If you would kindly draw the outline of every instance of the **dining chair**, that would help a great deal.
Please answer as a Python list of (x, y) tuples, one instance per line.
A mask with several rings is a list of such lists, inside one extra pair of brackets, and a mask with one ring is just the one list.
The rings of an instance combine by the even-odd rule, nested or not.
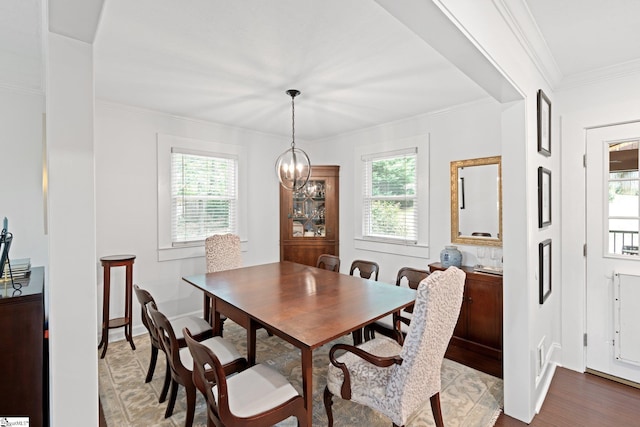
[[(145, 381), (145, 383), (151, 383), (155, 369), (159, 350), (164, 351), (157, 334), (156, 328), (150, 315), (148, 309), (148, 304), (152, 302), (156, 304), (152, 295), (146, 290), (141, 288), (135, 283), (134, 290), (141, 307), (141, 318), (142, 322), (149, 334), (151, 345), (151, 352), (150, 361)], [(182, 329), (187, 326), (193, 333), (196, 340), (201, 341), (213, 336), (213, 331), (208, 322), (201, 318), (193, 316), (183, 316), (170, 321), (174, 330), (179, 332), (175, 333), (179, 347), (187, 347), (182, 334)], [(166, 364), (165, 378), (159, 401), (161, 404), (165, 400), (170, 385), (171, 377), (169, 363)]]
[(204, 396), (207, 408), (207, 427), (231, 426), (238, 427), (250, 427), (271, 426), (292, 416), (297, 418), (298, 426), (307, 427), (303, 398), (282, 374), (263, 364), (257, 364), (227, 378), (220, 355), (217, 350), (206, 346), (192, 338), (187, 327), (183, 332), (193, 360), (193, 384)]
[[(379, 266), (376, 262), (363, 260), (354, 260), (351, 265), (349, 274), (353, 276), (355, 271), (357, 271), (360, 277), (367, 279), (371, 279), (373, 274), (373, 280), (377, 281), (379, 272)], [(354, 345), (362, 344), (363, 338), (363, 327), (357, 330), (352, 332), (352, 336)]]
[(327, 254), (321, 254), (317, 260), (316, 267), (336, 272), (339, 272), (340, 268), (340, 259), (338, 256)]
[[(347, 344), (336, 344), (329, 351), (330, 362), (327, 374), (327, 385), (324, 391), (324, 401), (329, 427), (333, 426), (332, 404), (334, 395), (368, 406), (390, 418), (394, 426), (404, 426), (412, 414), (430, 400), (436, 426), (444, 427), (440, 402), (441, 368), (445, 352), (454, 330), (461, 308), (465, 276), (461, 269), (451, 266), (447, 270), (434, 272), (421, 282), (417, 290), (414, 315), (403, 346), (388, 337), (379, 337), (355, 347)], [(337, 351), (343, 354), (336, 358)]]
[[(171, 383), (169, 399), (165, 413), (165, 419), (173, 414), (179, 384), (184, 387), (186, 396), (186, 408), (185, 427), (191, 427), (193, 422), (196, 398), (195, 386), (192, 378), (193, 366), (193, 359), (188, 348), (179, 346), (176, 334), (171, 323), (165, 315), (158, 310), (155, 302), (149, 302), (148, 309), (157, 331), (158, 338), (167, 355), (167, 360), (171, 375)], [(234, 345), (220, 336), (214, 336), (199, 342), (204, 346), (213, 350), (218, 356), (223, 367), (222, 371), (227, 375), (245, 370), (247, 363), (246, 359), (240, 355)]]
[(371, 279), (371, 276), (374, 275), (373, 280), (377, 281), (379, 272), (379, 266), (376, 262), (363, 260), (354, 260), (351, 265), (350, 270), (350, 275), (354, 275), (354, 272), (357, 271), (361, 278)]
[[(205, 253), (207, 273), (215, 272), (242, 267), (241, 246), (240, 236), (230, 233), (228, 234), (217, 234), (210, 236), (205, 239)], [(204, 297), (204, 316), (212, 325), (211, 312), (211, 299), (206, 295)], [(225, 317), (221, 317), (221, 326), (223, 328)]]
[[(365, 326), (364, 331), (364, 340), (367, 341), (374, 338), (376, 332), (396, 340), (401, 343), (408, 330), (412, 315), (413, 306), (409, 306), (400, 312), (386, 316), (376, 321)], [(396, 286), (407, 286), (412, 289), (416, 289), (421, 281), (429, 275), (429, 271), (425, 270), (408, 267), (403, 267), (398, 271), (396, 279)], [(398, 328), (396, 320), (399, 320), (399, 330)]]

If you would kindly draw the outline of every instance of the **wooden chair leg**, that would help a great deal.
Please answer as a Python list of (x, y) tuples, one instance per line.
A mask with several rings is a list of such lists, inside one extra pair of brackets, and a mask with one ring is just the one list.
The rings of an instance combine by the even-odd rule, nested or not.
[(328, 422), (327, 426), (329, 427), (333, 427), (333, 423), (332, 406), (333, 402), (332, 401), (333, 394), (329, 391), (328, 387), (325, 387), (324, 394), (324, 404), (328, 420)]
[(171, 387), (168, 405), (167, 406), (165, 414), (165, 418), (169, 418), (173, 413), (173, 410), (175, 405), (176, 397), (178, 389), (178, 385), (179, 385), (176, 381), (172, 380), (171, 383)]
[(188, 385), (185, 386), (185, 391), (187, 403), (186, 410), (185, 427), (192, 427), (194, 417), (196, 398), (196, 392), (195, 387), (192, 383), (190, 386)]
[(151, 353), (149, 366), (147, 374), (145, 379), (145, 383), (149, 383), (152, 380), (156, 365), (158, 353), (158, 348), (152, 345), (151, 348)]
[(224, 323), (226, 319), (226, 317), (222, 317), (221, 315), (220, 324), (220, 334), (221, 338), (223, 336), (224, 328)]
[(163, 385), (160, 396), (159, 397), (159, 403), (163, 403), (166, 399), (170, 384), (171, 384), (171, 374), (169, 362), (167, 359), (166, 364), (165, 377)]
[(363, 329), (361, 328), (357, 330), (352, 332), (352, 337), (354, 345), (356, 346), (362, 343), (363, 341)]
[(364, 331), (364, 341), (368, 341), (375, 338), (375, 333), (372, 327), (370, 326), (365, 326)]
[(439, 392), (432, 395), (430, 399), (433, 416), (435, 421), (436, 427), (444, 427), (444, 424), (442, 416), (439, 396)]

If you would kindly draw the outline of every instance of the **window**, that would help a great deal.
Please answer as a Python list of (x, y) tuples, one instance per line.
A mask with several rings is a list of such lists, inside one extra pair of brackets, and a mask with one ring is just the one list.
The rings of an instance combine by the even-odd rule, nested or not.
[(407, 244), (417, 244), (418, 237), (417, 148), (364, 156), (363, 181), (363, 237), (367, 238), (398, 241)]
[(640, 177), (638, 172), (639, 158), (639, 150), (640, 140), (609, 142), (608, 149), (609, 160), (608, 181), (608, 251), (610, 255), (624, 255), (639, 256), (640, 242), (639, 238), (640, 222)]
[(204, 240), (207, 236), (218, 233), (234, 233), (240, 236), (245, 251), (247, 240), (247, 188), (246, 167), (247, 159), (246, 148), (241, 145), (226, 144), (162, 134), (157, 134), (158, 206), (158, 260), (163, 261), (204, 256)]
[(192, 152), (178, 148), (172, 148), (171, 155), (171, 236), (172, 246), (201, 242), (208, 236), (214, 234), (237, 233), (236, 215), (237, 207), (237, 158), (213, 154)]

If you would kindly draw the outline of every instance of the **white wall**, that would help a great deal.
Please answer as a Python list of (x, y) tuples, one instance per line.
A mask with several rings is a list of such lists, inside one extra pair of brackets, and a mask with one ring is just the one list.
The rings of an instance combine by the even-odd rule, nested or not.
[(586, 331), (586, 292), (585, 259), (582, 255), (582, 245), (586, 242), (585, 229), (586, 202), (585, 197), (585, 172), (583, 165), (582, 156), (585, 152), (586, 128), (628, 121), (640, 121), (640, 76), (632, 75), (602, 82), (574, 87), (557, 93), (558, 112), (562, 117), (562, 196), (561, 200), (563, 249), (562, 254), (562, 333), (563, 341), (562, 362), (569, 368), (580, 371), (585, 369), (584, 349), (581, 335)]
[[(394, 283), (398, 269), (405, 266), (427, 269), (429, 263), (439, 261), (439, 253), (450, 241), (450, 189), (449, 185), (450, 161), (501, 155), (500, 114), (500, 104), (488, 99), (480, 102), (433, 114), (416, 117), (312, 143), (304, 147), (314, 164), (337, 164), (341, 166), (340, 177), (340, 256), (342, 260), (342, 272), (347, 272), (352, 260), (361, 258), (374, 260), (381, 266), (379, 281)], [(418, 135), (430, 135), (430, 156), (429, 173), (430, 177), (429, 198), (430, 212), (428, 224), (419, 224), (429, 228), (429, 258), (418, 258), (354, 249), (355, 229), (359, 213), (354, 210), (354, 197), (360, 197), (361, 191), (354, 182), (355, 147), (398, 141)], [(463, 264), (473, 266), (476, 262), (475, 247), (460, 247), (463, 254)]]
[[(504, 276), (505, 287), (504, 302), (504, 345), (505, 413), (526, 422), (530, 421), (545, 395), (553, 367), (547, 362), (541, 376), (537, 375), (536, 347), (544, 337), (549, 352), (557, 352), (561, 345), (560, 305), (562, 284), (561, 277), (560, 250), (553, 250), (553, 275), (554, 291), (543, 306), (538, 304), (538, 242), (552, 237), (554, 248), (562, 248), (559, 211), (559, 179), (552, 179), (552, 226), (539, 230), (537, 222), (537, 167), (542, 166), (552, 171), (553, 176), (559, 176), (560, 152), (557, 111), (552, 107), (552, 157), (546, 158), (537, 153), (536, 92), (542, 88), (554, 104), (554, 94), (523, 46), (518, 32), (508, 21), (510, 17), (499, 0), (469, 1), (433, 0), (496, 66), (524, 97), (524, 132), (510, 132), (511, 138), (502, 142), (503, 166)], [(555, 354), (547, 353), (545, 360), (557, 360)], [(505, 120), (513, 113), (506, 105)]]
[(47, 266), (48, 260), (47, 247), (48, 243), (44, 225), (44, 201), (42, 189), (43, 153), (44, 146), (43, 133), (44, 94), (0, 88), (0, 128), (2, 132), (0, 139), (0, 160), (2, 164), (0, 192), (0, 220), (7, 216), (9, 229), (13, 234), (13, 241), (10, 250), (10, 259), (31, 258), (32, 266)]
[[(201, 311), (203, 294), (181, 280), (183, 276), (201, 274), (205, 268), (204, 257), (158, 262), (157, 211), (157, 133), (227, 144), (244, 145), (251, 148), (248, 152), (248, 193), (240, 197), (248, 197), (248, 241), (244, 243), (243, 265), (251, 265), (279, 261), (279, 189), (275, 169), (275, 158), (291, 144), (287, 139), (164, 114), (135, 108), (97, 101), (96, 109), (95, 155), (96, 169), (96, 259), (93, 263), (98, 280), (98, 307), (102, 307), (102, 270), (97, 258), (110, 254), (129, 253), (136, 255), (133, 272), (134, 283), (150, 291), (163, 311), (170, 317), (180, 314)], [(114, 269), (112, 273), (112, 287), (111, 310), (116, 316), (124, 310), (123, 294), (115, 284), (124, 282), (124, 269)], [(138, 306), (134, 297), (134, 334), (146, 333), (137, 314)], [(122, 339), (123, 333), (122, 329), (112, 331), (113, 339)]]
[(51, 426), (81, 426), (95, 425), (98, 415), (98, 378), (95, 325), (88, 320), (96, 318), (96, 284), (94, 264), (96, 259), (94, 178), (93, 121), (94, 114), (92, 45), (49, 32), (48, 39), (48, 76), (46, 98), (47, 122), (47, 147), (49, 182), (49, 280), (44, 287), (50, 296), (49, 318)]

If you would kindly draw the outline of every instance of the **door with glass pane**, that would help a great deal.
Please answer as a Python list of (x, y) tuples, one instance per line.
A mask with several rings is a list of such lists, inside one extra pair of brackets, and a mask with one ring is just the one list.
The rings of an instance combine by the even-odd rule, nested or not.
[(640, 146), (640, 123), (630, 123), (587, 130), (586, 200), (587, 248), (587, 289), (586, 326), (587, 332), (586, 365), (589, 369), (640, 383), (640, 219), (640, 176), (638, 171)]

